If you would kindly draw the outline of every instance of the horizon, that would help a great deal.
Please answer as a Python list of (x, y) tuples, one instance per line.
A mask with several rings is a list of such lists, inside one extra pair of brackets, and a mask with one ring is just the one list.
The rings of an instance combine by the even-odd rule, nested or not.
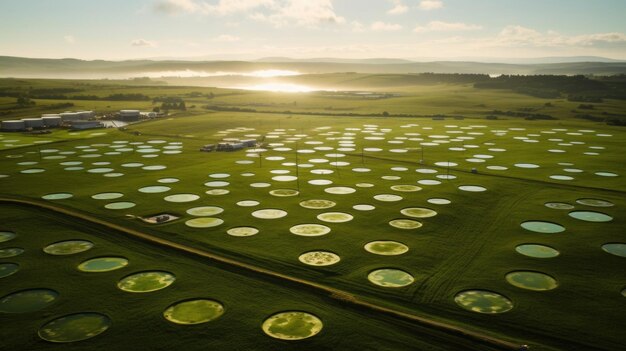
[[(379, 0), (366, 2), (322, 0), (307, 1), (297, 0), (142, 0), (128, 3), (120, 0), (98, 3), (64, 0), (52, 2), (30, 0), (0, 4), (0, 19), (4, 24), (0, 37), (0, 55), (36, 58), (68, 58), (115, 61), (150, 59), (213, 60), (232, 60), (249, 61), (268, 57), (364, 59), (373, 58), (392, 58), (426, 62), (421, 60), (446, 61), (500, 62), (546, 58), (591, 57), (626, 60), (626, 27), (620, 15), (626, 11), (626, 3), (617, 0), (587, 1), (553, 1), (547, 4), (523, 3), (507, 0), (496, 3), (480, 0), (471, 2), (456, 0)], [(554, 15), (567, 10), (567, 15)]]

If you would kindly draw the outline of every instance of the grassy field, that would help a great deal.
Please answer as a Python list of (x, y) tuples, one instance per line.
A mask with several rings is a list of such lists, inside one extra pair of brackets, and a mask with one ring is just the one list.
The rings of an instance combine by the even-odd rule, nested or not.
[[(567, 113), (573, 103), (554, 101), (554, 115), (562, 119), (551, 121), (477, 119), (484, 109), (516, 110), (521, 107), (542, 106), (548, 101), (500, 92), (479, 91), (463, 86), (405, 88), (403, 97), (372, 101), (320, 98), (314, 95), (249, 92), (211, 99), (224, 105), (244, 107), (265, 100), (269, 112), (297, 98), (297, 109), (320, 111), (331, 101), (338, 108), (352, 108), (365, 114), (383, 110), (400, 113), (433, 114), (475, 114), (477, 118), (434, 120), (427, 118), (310, 116), (295, 113), (205, 112), (198, 108), (169, 117), (130, 126), (126, 131), (107, 129), (70, 134), (63, 130), (40, 136), (4, 133), (0, 137), (0, 193), (6, 196), (39, 199), (49, 194), (70, 193), (71, 198), (47, 201), (127, 227), (253, 265), (341, 289), (376, 304), (533, 346), (535, 350), (618, 349), (626, 342), (620, 326), (624, 324), (624, 258), (603, 251), (605, 243), (623, 243), (626, 165), (623, 161), (626, 133), (618, 127), (574, 119)], [(2, 229), (21, 234), (0, 248), (18, 245), (28, 250), (22, 255), (2, 262), (18, 262), (23, 269), (3, 279), (2, 294), (43, 284), (59, 291), (71, 285), (67, 300), (41, 312), (0, 317), (21, 327), (4, 328), (2, 333), (17, 333), (37, 350), (52, 346), (36, 338), (35, 329), (49, 319), (73, 311), (66, 308), (79, 299), (81, 310), (92, 310), (106, 290), (103, 310), (115, 321), (109, 332), (79, 345), (85, 349), (98, 349), (112, 343), (118, 345), (137, 333), (143, 336), (132, 341), (167, 345), (173, 332), (193, 349), (199, 340), (190, 327), (171, 326), (159, 316), (166, 307), (185, 298), (203, 296), (225, 302), (227, 314), (214, 323), (213, 335), (242, 332), (236, 344), (210, 337), (213, 346), (229, 349), (408, 349), (486, 349), (455, 338), (448, 346), (436, 332), (412, 329), (409, 325), (379, 315), (349, 310), (311, 292), (269, 281), (166, 251), (79, 223), (73, 225), (46, 212), (6, 207)], [(269, 314), (289, 309), (307, 311), (321, 318), (327, 327), (320, 335), (301, 342), (279, 342), (264, 335), (259, 325)], [(178, 280), (171, 287), (148, 295), (157, 297), (154, 301), (138, 300), (130, 312), (126, 300), (135, 297), (115, 288), (115, 281), (130, 272), (154, 268), (173, 272)], [(465, 310), (454, 301), (458, 293), (473, 289), (492, 291), (507, 297), (514, 307), (506, 313), (488, 315)], [(138, 266), (125, 268), (125, 273), (87, 274), (74, 269), (82, 260), (105, 254), (123, 255)], [(96, 242), (96, 248), (79, 256), (49, 257), (40, 250), (48, 243), (77, 236), (67, 234), (67, 224), (83, 238)], [(199, 147), (225, 138), (255, 138), (264, 142), (262, 156), (250, 151), (199, 153)], [(518, 271), (542, 272), (556, 279), (557, 288), (544, 291), (522, 289), (507, 282), (507, 274)], [(412, 275), (414, 283), (398, 288), (381, 287), (367, 280), (372, 271), (386, 268), (400, 269)], [(186, 211), (199, 206), (215, 206), (224, 210), (212, 216), (224, 221), (218, 226), (198, 229), (187, 224), (196, 217)], [(437, 215), (427, 218), (410, 218), (423, 225), (411, 231), (390, 226), (390, 221), (409, 218), (401, 210), (414, 207), (433, 209)], [(366, 244), (378, 240), (399, 241), (410, 250), (398, 256), (378, 256), (363, 249)], [(336, 253), (342, 260), (330, 266), (303, 265), (298, 256), (316, 249)], [(561, 253), (555, 258), (532, 258), (516, 252), (518, 245), (531, 243), (549, 246)], [(291, 234), (293, 225), (319, 223), (332, 229), (328, 235), (307, 237)], [(526, 230), (520, 224), (530, 221), (554, 222), (565, 228), (561, 233), (542, 233)], [(573, 211), (597, 211), (612, 217), (608, 222), (586, 222), (567, 215)], [(152, 225), (133, 217), (170, 213), (182, 218), (168, 223)], [(344, 223), (327, 223), (317, 216), (325, 212), (349, 213), (354, 219)], [(283, 219), (260, 219), (251, 214), (258, 209), (281, 209), (288, 213)], [(329, 209), (305, 209), (298, 203), (311, 199), (331, 200), (337, 204)], [(229, 229), (242, 226), (255, 227), (260, 233), (246, 238), (226, 234)], [(164, 197), (175, 194), (196, 194), (198, 200), (182, 203), (167, 202)], [(610, 201), (612, 207), (595, 207), (576, 202), (588, 198)], [(96, 200), (91, 196), (109, 191), (124, 194), (117, 200)], [(300, 191), (295, 197), (278, 197), (269, 193), (280, 188)], [(135, 206), (119, 210), (106, 209), (104, 205), (121, 201), (132, 202)], [(328, 187), (351, 187), (355, 192), (343, 195), (328, 193)], [(545, 207), (548, 201), (572, 204), (570, 211)], [(374, 197), (385, 193), (403, 197), (399, 201), (383, 202)], [(398, 192), (397, 184), (419, 186), (418, 192)], [(605, 110), (620, 109), (621, 103), (608, 101), (600, 105)], [(159, 193), (144, 193), (139, 188), (166, 185)], [(92, 284), (63, 283), (96, 275)], [(483, 192), (462, 191), (467, 184), (486, 188)], [(360, 211), (352, 207), (361, 204), (374, 205), (374, 211)], [(260, 202), (249, 208), (236, 204), (244, 199)], [(160, 87), (137, 89), (150, 96)], [(49, 262), (54, 259), (64, 264), (62, 272)], [(431, 199), (448, 199), (450, 204), (435, 204)], [(158, 181), (171, 177), (180, 180), (171, 184)], [(297, 176), (287, 182), (277, 176)]]

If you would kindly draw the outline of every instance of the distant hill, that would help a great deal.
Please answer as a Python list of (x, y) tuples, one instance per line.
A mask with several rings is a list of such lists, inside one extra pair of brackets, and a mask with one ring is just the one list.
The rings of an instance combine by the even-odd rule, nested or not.
[[(112, 79), (134, 77), (150, 74), (176, 75), (176, 72), (189, 71), (202, 75), (217, 72), (246, 72), (275, 69), (296, 71), (305, 74), (318, 74), (344, 72), (392, 74), (421, 73), (427, 72), (442, 73), (510, 74), (523, 75), (549, 74), (568, 75), (607, 75), (626, 74), (626, 62), (579, 62), (522, 64), (441, 61), (433, 62), (416, 62), (393, 59), (377, 59), (355, 60), (327, 59), (297, 60), (282, 58), (270, 58), (259, 61), (192, 61), (170, 60), (163, 61), (145, 60), (112, 61), (96, 60), (24, 58), (18, 57), (0, 56), (0, 77), (47, 78), (108, 78)], [(273, 62), (282, 59), (289, 60), (282, 62)]]

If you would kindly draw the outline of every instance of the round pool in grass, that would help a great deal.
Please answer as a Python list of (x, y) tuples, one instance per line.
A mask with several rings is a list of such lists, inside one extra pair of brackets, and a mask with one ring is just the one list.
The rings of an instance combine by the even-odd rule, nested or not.
[(590, 211), (574, 211), (569, 213), (569, 216), (576, 219), (589, 222), (608, 222), (613, 220), (613, 217), (606, 214), (600, 212)]
[(190, 215), (197, 216), (213, 216), (221, 213), (224, 211), (223, 208), (215, 206), (204, 206), (202, 207), (195, 207), (187, 210), (186, 213)]
[(580, 199), (576, 200), (577, 203), (582, 205), (594, 207), (611, 207), (615, 205), (611, 202), (606, 200), (598, 199), (582, 198), (584, 199)]
[(107, 192), (105, 193), (99, 193), (91, 196), (92, 199), (101, 200), (111, 200), (119, 198), (124, 196), (124, 194), (123, 193), (111, 192)]
[(6, 231), (0, 231), (0, 243), (8, 241), (13, 239), (17, 236), (16, 235), (14, 232)]
[(503, 313), (509, 311), (513, 308), (513, 304), (511, 300), (504, 296), (495, 292), (484, 290), (467, 290), (457, 293), (454, 299), (459, 306), (467, 310), (474, 312), (486, 314), (494, 314)]
[(353, 216), (347, 213), (337, 212), (327, 212), (318, 215), (317, 218), (318, 219), (325, 222), (334, 223), (342, 223), (351, 221), (353, 218)]
[(543, 204), (547, 207), (552, 209), (565, 210), (569, 210), (574, 209), (574, 206), (570, 204), (566, 203), (556, 202), (550, 202)]
[(324, 191), (327, 193), (331, 194), (344, 195), (351, 194), (357, 191), (353, 188), (347, 187), (329, 187), (331, 188), (326, 188)]
[(287, 197), (296, 196), (300, 193), (296, 190), (290, 189), (276, 189), (269, 191), (269, 194), (274, 196), (281, 197)]
[(163, 184), (168, 184), (180, 182), (178, 178), (161, 178), (156, 181)]
[(167, 308), (163, 313), (164, 318), (173, 323), (183, 325), (190, 325), (206, 323), (217, 319), (224, 314), (224, 306), (220, 303), (216, 301), (208, 299), (195, 299), (176, 303)]
[(332, 252), (326, 251), (310, 251), (302, 254), (298, 257), (299, 261), (305, 264), (313, 266), (327, 266), (337, 264), (340, 260), (340, 256)]
[(374, 199), (383, 202), (394, 202), (401, 201), (403, 198), (401, 196), (392, 194), (378, 194), (373, 196)]
[(368, 204), (357, 204), (352, 207), (352, 208), (359, 211), (371, 211), (375, 209), (376, 207), (372, 205)]
[(611, 254), (614, 255), (622, 257), (626, 257), (626, 243), (607, 243), (603, 245), (602, 244), (602, 249), (606, 252)]
[(0, 249), (0, 258), (8, 258), (18, 256), (24, 252), (24, 248), (14, 247), (9, 247), (11, 248), (6, 248)]
[(331, 232), (331, 230), (329, 227), (319, 224), (300, 224), (291, 227), (290, 232), (296, 235), (312, 237), (325, 235)]
[(50, 289), (31, 289), (14, 292), (5, 296), (0, 299), (0, 312), (5, 313), (27, 313), (37, 311), (47, 307), (52, 304), (57, 300), (59, 293)]
[(326, 209), (334, 207), (337, 204), (334, 202), (329, 200), (317, 199), (309, 199), (311, 200), (306, 200), (299, 203), (302, 207), (309, 209)]
[(144, 272), (135, 273), (125, 277), (118, 282), (117, 287), (122, 290), (133, 293), (144, 293), (151, 292), (163, 289), (171, 285), (176, 280), (175, 276), (171, 273), (163, 271), (150, 271)]
[(226, 189), (212, 189), (205, 192), (208, 195), (217, 196), (221, 195), (225, 195), (230, 193), (230, 191)]
[(521, 288), (536, 291), (543, 291), (555, 289), (558, 285), (557, 281), (552, 277), (544, 273), (539, 272), (527, 271), (516, 271), (508, 273), (505, 277), (506, 279), (511, 285)]
[(414, 220), (408, 219), (394, 219), (389, 222), (390, 225), (396, 228), (401, 229), (407, 229), (405, 230), (416, 229), (422, 227), (422, 223), (419, 222)]
[(451, 201), (447, 199), (443, 198), (431, 198), (426, 201), (429, 203), (439, 205), (447, 205), (451, 203)]
[(275, 314), (266, 319), (262, 325), (262, 330), (271, 337), (283, 340), (299, 340), (308, 338), (316, 335), (323, 329), (323, 323), (319, 318), (312, 314), (300, 311), (288, 311)]
[(426, 218), (433, 217), (437, 215), (437, 212), (431, 209), (425, 208), (413, 207), (415, 208), (405, 208), (401, 210), (402, 214), (408, 217), (417, 218)]
[(110, 318), (103, 314), (91, 312), (68, 315), (55, 319), (42, 326), (38, 332), (39, 336), (46, 341), (58, 343), (66, 343), (80, 341), (92, 338), (102, 333), (108, 329), (111, 324)]
[(259, 229), (252, 227), (235, 227), (227, 230), (227, 234), (232, 236), (239, 237), (246, 237), (255, 235), (259, 233)]
[(418, 186), (412, 185), (394, 185), (389, 188), (392, 190), (402, 192), (416, 192), (422, 190), (422, 188)]
[(463, 191), (470, 192), (483, 192), (487, 190), (485, 187), (474, 185), (461, 185), (463, 186), (459, 186), (458, 189)]
[(51, 255), (70, 255), (80, 253), (88, 250), (94, 247), (94, 245), (92, 242), (84, 240), (68, 240), (51, 244), (47, 246), (43, 249), (44, 252)]
[(287, 216), (287, 212), (283, 210), (277, 209), (263, 209), (255, 211), (250, 214), (254, 217), (262, 219), (278, 219)]
[(68, 199), (73, 197), (73, 194), (69, 193), (50, 193), (52, 194), (47, 194), (43, 196), (42, 195), (42, 199), (49, 200), (59, 200)]
[(166, 186), (162, 186), (158, 185), (160, 186), (149, 186), (143, 187), (138, 189), (139, 192), (144, 193), (161, 193), (166, 192), (171, 190), (171, 188)]
[(107, 209), (113, 210), (117, 210), (128, 209), (136, 206), (136, 204), (132, 202), (111, 202), (113, 203), (109, 203), (104, 206)]
[(259, 201), (253, 200), (241, 200), (243, 201), (238, 201), (236, 204), (241, 207), (252, 207), (257, 206), (261, 203)]
[(565, 227), (558, 224), (549, 222), (541, 221), (528, 221), (521, 223), (521, 227), (525, 229), (533, 232), (544, 233), (559, 233), (565, 231)]
[(171, 195), (164, 197), (164, 200), (168, 202), (178, 203), (182, 203), (195, 201), (199, 199), (201, 197), (195, 194), (173, 194), (175, 195)]
[(85, 272), (107, 272), (123, 268), (127, 266), (129, 262), (127, 258), (121, 257), (99, 257), (90, 259), (83, 262), (78, 265), (78, 270)]
[(411, 284), (415, 281), (414, 277), (409, 273), (402, 270), (390, 268), (385, 268), (372, 271), (368, 275), (368, 280), (372, 283), (379, 286), (393, 288), (405, 287)]
[(537, 244), (522, 244), (515, 247), (516, 252), (529, 257), (538, 258), (553, 258), (559, 256), (559, 251), (551, 247), (545, 245)]
[(402, 243), (394, 241), (373, 241), (364, 245), (364, 249), (369, 252), (374, 254), (388, 256), (400, 255), (405, 253), (409, 251), (409, 247)]
[(198, 218), (191, 219), (186, 221), (185, 224), (186, 225), (193, 228), (209, 228), (218, 226), (224, 223), (223, 219), (211, 217), (200, 217)]
[(19, 265), (15, 263), (0, 263), (0, 278), (4, 278), (14, 274), (19, 270)]

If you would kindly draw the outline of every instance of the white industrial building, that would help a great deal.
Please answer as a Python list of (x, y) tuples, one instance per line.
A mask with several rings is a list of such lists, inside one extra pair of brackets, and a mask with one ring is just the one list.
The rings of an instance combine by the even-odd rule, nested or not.
[(46, 127), (58, 127), (60, 126), (62, 122), (62, 118), (60, 116), (56, 115), (44, 115), (42, 118)]
[(25, 118), (21, 120), (24, 121), (26, 129), (27, 128), (44, 128), (44, 122), (43, 118), (39, 117), (41, 118)]

